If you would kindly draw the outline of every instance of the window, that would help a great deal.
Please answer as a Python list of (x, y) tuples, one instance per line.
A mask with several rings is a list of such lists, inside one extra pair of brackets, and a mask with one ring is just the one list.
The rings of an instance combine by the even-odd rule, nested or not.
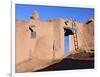
[(36, 38), (36, 32), (34, 31), (32, 32), (31, 33), (31, 38)]
[(36, 38), (36, 32), (31, 28), (33, 27), (29, 27), (29, 29), (31, 32), (31, 38)]

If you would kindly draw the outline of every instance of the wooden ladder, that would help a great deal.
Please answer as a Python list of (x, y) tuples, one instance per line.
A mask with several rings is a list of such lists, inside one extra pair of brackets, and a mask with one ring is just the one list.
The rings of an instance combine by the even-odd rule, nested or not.
[(76, 30), (72, 30), (74, 31), (73, 37), (74, 41), (74, 46), (76, 51), (78, 48), (78, 42), (77, 33), (77, 29), (75, 28), (76, 26), (75, 22), (73, 20), (72, 24), (72, 28)]

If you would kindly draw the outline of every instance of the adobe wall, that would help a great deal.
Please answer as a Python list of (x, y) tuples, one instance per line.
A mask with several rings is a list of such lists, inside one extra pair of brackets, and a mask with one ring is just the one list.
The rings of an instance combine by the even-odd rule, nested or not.
[[(64, 23), (63, 19), (52, 19), (44, 21), (43, 21), (38, 18), (38, 14), (33, 14), (33, 15), (29, 21), (16, 21), (16, 72), (20, 72), (33, 71), (46, 67), (49, 65), (59, 61), (64, 57), (64, 31), (63, 29)], [(36, 37), (31, 38), (31, 31), (29, 29), (30, 26), (34, 26), (32, 28), (36, 33)]]

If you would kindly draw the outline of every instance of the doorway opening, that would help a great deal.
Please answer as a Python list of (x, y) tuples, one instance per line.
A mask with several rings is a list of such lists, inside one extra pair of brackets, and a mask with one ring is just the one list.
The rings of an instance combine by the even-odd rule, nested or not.
[(68, 27), (64, 27), (64, 56), (66, 57), (68, 55), (69, 51), (69, 35), (74, 35), (73, 30), (72, 29)]
[(64, 36), (64, 56), (68, 56), (67, 55), (69, 51), (69, 36)]

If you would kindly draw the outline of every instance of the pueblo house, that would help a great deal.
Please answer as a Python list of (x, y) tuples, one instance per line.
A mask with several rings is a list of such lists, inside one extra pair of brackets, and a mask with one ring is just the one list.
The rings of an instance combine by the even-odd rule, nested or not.
[(90, 52), (94, 51), (94, 19), (90, 19), (85, 23), (75, 22), (77, 21), (60, 18), (57, 18), (45, 20), (41, 20), (39, 17), (39, 13), (36, 11), (34, 11), (32, 15), (28, 21), (16, 20), (16, 72), (29, 72), (38, 70), (46, 67), (50, 65), (61, 61), (64, 57), (64, 37), (69, 36), (70, 53), (77, 53), (78, 48), (79, 49), (82, 49), (86, 51), (86, 52)]

